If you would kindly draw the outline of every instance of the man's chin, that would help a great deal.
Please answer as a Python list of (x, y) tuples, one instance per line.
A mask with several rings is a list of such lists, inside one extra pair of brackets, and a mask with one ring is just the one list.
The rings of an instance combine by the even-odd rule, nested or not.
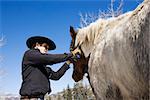
[(47, 54), (47, 52), (40, 52), (43, 54)]

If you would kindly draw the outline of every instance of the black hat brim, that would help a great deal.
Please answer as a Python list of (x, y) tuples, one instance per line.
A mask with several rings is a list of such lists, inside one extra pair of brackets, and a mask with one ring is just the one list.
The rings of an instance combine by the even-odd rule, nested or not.
[(34, 43), (35, 45), (37, 42), (40, 43), (47, 43), (49, 45), (49, 49), (47, 50), (54, 50), (56, 47), (55, 43), (50, 39), (45, 37), (39, 36), (35, 36), (33, 37), (29, 37), (31, 38), (27, 39), (26, 43), (27, 47), (31, 49)]

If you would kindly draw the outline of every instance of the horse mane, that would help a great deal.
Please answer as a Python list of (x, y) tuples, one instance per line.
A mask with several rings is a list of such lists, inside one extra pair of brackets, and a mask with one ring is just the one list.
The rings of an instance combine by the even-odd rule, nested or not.
[[(78, 32), (76, 37), (75, 46), (79, 45), (79, 47), (80, 45), (84, 53), (85, 57), (89, 57), (88, 56), (94, 47), (93, 46), (98, 42), (96, 41), (103, 38), (102, 35), (105, 34), (106, 29), (108, 32), (110, 28), (110, 30), (114, 27), (120, 22), (124, 21), (122, 20), (126, 21), (125, 20), (130, 17), (126, 17), (129, 16), (130, 16), (132, 12), (130, 10), (130, 12), (123, 14), (117, 17), (113, 17), (108, 19), (102, 19), (100, 18), (96, 21), (92, 23), (86, 27), (79, 29), (78, 28)], [(123, 21), (120, 21), (121, 20)]]

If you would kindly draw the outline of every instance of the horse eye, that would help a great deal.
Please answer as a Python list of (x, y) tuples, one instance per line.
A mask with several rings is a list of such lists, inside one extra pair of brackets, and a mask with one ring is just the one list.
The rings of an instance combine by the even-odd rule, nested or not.
[(78, 60), (80, 58), (80, 54), (77, 53), (76, 56)]

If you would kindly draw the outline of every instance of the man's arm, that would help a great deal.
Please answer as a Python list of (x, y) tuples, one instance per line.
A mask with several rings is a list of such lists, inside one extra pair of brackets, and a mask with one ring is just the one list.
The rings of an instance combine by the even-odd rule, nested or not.
[(70, 67), (69, 66), (67, 63), (64, 63), (62, 67), (56, 72), (52, 70), (50, 71), (49, 75), (49, 79), (55, 80), (59, 80), (65, 73)]
[(39, 50), (29, 50), (26, 54), (26, 59), (32, 64), (43, 64), (48, 65), (49, 64), (50, 65), (58, 63), (63, 62), (67, 60), (72, 57), (72, 54), (70, 53), (66, 54), (68, 53), (62, 54), (43, 54), (38, 51)]

